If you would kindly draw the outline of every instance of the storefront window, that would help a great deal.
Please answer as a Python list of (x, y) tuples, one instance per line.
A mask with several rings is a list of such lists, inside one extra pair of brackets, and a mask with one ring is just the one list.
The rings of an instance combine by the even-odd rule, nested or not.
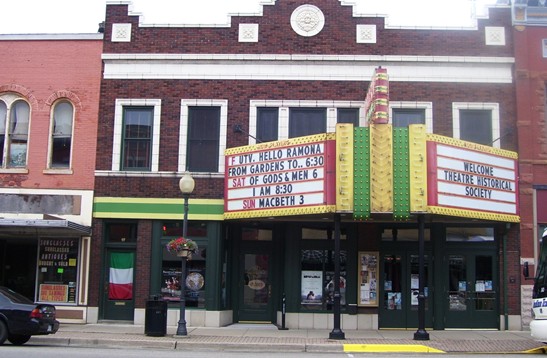
[[(193, 222), (191, 221), (187, 223), (187, 237), (207, 237), (207, 227), (206, 223), (202, 222)], [(162, 229), (162, 236), (183, 236), (183, 222), (167, 222), (163, 224)]]
[(446, 230), (446, 238), (448, 242), (467, 242), (471, 243), (476, 242), (494, 242), (494, 229), (490, 227), (448, 227)]
[(76, 303), (78, 262), (79, 242), (79, 238), (67, 239), (60, 239), (48, 238), (39, 240), (38, 279), (38, 294), (37, 301), (42, 302), (65, 303)]
[[(303, 228), (302, 231), (302, 239), (305, 240), (332, 240), (332, 230), (319, 229), (307, 228)], [(342, 229), (340, 235), (340, 240), (346, 240), (347, 235), (344, 229)]]
[[(334, 250), (301, 250), (301, 308), (304, 310), (333, 310), (334, 278)], [(345, 250), (340, 250), (340, 283), (341, 305), (346, 305), (346, 260), (347, 254)]]
[(261, 229), (247, 228), (243, 228), (242, 231), (242, 240), (247, 241), (272, 241), (272, 230), (266, 229), (267, 230)]
[[(205, 308), (205, 289), (206, 253), (207, 247), (200, 244), (198, 253), (194, 253), (191, 258), (186, 263), (186, 270), (185, 291), (186, 307)], [(181, 258), (174, 255), (168, 252), (165, 245), (169, 240), (165, 240), (162, 244), (162, 270), (161, 293), (162, 298), (167, 301), (180, 302), (181, 285), (180, 281), (181, 277), (182, 262)]]
[(136, 236), (137, 238), (136, 232), (137, 228), (136, 224), (122, 223), (109, 223), (106, 228), (108, 241), (110, 243), (136, 243)]
[[(394, 228), (392, 229), (384, 229), (382, 233), (382, 241), (389, 242), (389, 241), (396, 242), (419, 242), (419, 229), (400, 229)], [(430, 241), (430, 232), (427, 228), (424, 232), (424, 241)]]

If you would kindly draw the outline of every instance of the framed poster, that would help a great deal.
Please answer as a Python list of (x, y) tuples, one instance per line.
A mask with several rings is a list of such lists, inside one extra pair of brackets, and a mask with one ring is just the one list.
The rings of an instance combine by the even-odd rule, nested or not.
[(379, 275), (378, 270), (378, 264), (379, 252), (359, 252), (358, 265), (358, 278), (359, 282), (358, 297), (358, 306), (371, 307), (378, 307), (378, 279)]

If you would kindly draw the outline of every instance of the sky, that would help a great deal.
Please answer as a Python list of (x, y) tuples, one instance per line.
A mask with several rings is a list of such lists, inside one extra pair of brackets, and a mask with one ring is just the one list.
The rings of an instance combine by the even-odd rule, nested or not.
[[(107, 0), (3, 0), (0, 13), (0, 34), (61, 33), (96, 33), (100, 24), (104, 19)], [(362, 14), (387, 14), (387, 23), (391, 26), (469, 27), (474, 25), (472, 11), (479, 15), (483, 14), (484, 4), (497, 2), (495, 0), (353, 0), (356, 4), (356, 12)], [(261, 0), (132, 0), (132, 10), (144, 16), (144, 24), (223, 24), (228, 22), (228, 13), (257, 13), (260, 9)], [(268, 2), (272, 0), (262, 0)], [(477, 10), (472, 10), (476, 6)]]

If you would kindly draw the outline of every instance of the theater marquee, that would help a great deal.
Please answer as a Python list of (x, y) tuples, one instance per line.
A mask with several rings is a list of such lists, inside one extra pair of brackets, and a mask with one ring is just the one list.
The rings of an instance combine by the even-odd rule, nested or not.
[(429, 135), (427, 145), (428, 181), (428, 211), (436, 214), (498, 220), (513, 222), (518, 222), (518, 193), (517, 160), (516, 153), (472, 143), (434, 135)]
[(229, 149), (225, 150), (225, 188), (224, 215), (225, 219), (294, 215), (316, 214), (335, 211), (335, 139), (335, 133), (328, 133)]

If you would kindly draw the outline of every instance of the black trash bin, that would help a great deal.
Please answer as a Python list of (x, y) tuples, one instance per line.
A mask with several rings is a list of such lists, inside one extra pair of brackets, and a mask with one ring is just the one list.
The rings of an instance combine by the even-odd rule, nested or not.
[(152, 299), (154, 300), (149, 300), (146, 302), (145, 317), (145, 334), (149, 336), (165, 336), (167, 329), (167, 302), (156, 298)]

